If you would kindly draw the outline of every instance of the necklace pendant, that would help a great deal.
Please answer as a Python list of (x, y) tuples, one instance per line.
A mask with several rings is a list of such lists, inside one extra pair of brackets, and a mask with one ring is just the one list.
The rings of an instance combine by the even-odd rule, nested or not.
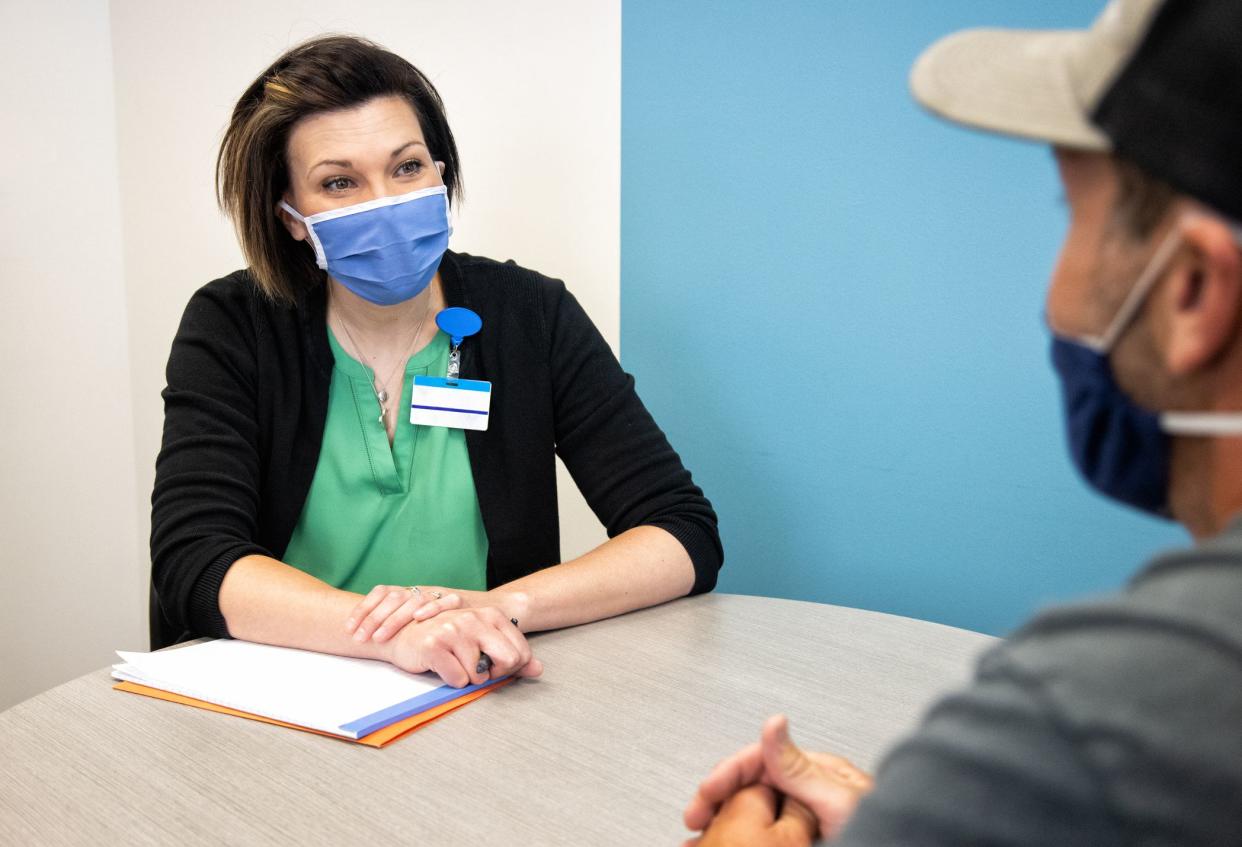
[(388, 394), (386, 389), (381, 389), (377, 395), (378, 399), (381, 404), (386, 403), (388, 399)]
[(383, 411), (382, 410), (380, 414), (377, 419), (377, 422), (382, 423), (383, 425), (385, 416)]

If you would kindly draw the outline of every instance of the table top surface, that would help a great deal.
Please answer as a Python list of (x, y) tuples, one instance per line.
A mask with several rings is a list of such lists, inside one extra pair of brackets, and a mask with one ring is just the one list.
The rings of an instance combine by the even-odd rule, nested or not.
[(934, 696), (967, 680), (974, 658), (995, 639), (968, 631), (879, 613), (805, 602), (711, 593), (576, 628), (535, 635), (531, 644), (547, 666), (543, 678), (511, 684), (381, 750), (112, 690), (108, 669), (88, 674), (0, 712), (0, 842), (13, 843), (248, 844), (391, 844), (425, 839), (436, 844), (676, 844), (685, 836), (680, 812), (699, 781), (720, 758), (756, 739), (763, 719), (780, 710), (790, 715), (795, 739), (808, 748), (835, 751), (870, 769), (894, 740), (912, 727)]

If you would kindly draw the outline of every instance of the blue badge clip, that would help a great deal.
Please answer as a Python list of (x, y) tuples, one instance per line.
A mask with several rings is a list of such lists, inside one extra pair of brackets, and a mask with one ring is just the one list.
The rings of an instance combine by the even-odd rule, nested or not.
[(456, 385), (460, 370), (460, 346), (464, 338), (474, 335), (480, 330), (482, 323), (480, 316), (472, 310), (462, 307), (450, 307), (438, 312), (436, 319), (437, 326), (450, 337), (452, 344), (447, 371), (447, 378), (450, 384)]
[(436, 322), (437, 326), (449, 336), (454, 347), (460, 345), (463, 339), (478, 333), (482, 325), (482, 321), (479, 315), (470, 309), (463, 307), (449, 307), (437, 313)]

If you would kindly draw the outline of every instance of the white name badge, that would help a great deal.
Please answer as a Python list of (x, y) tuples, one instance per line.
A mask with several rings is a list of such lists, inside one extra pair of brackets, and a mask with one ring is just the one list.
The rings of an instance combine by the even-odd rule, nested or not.
[(474, 430), (486, 430), (488, 426), (491, 392), (491, 383), (486, 381), (460, 379), (451, 381), (444, 377), (415, 376), (412, 388), (410, 420), (412, 424)]

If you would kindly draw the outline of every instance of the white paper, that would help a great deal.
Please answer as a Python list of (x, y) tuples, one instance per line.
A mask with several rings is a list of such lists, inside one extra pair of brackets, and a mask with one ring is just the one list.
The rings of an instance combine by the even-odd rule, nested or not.
[(341, 728), (346, 724), (441, 688), (444, 682), (434, 673), (410, 674), (382, 661), (345, 657), (229, 639), (221, 639), (181, 648), (151, 653), (116, 652), (125, 662), (114, 666), (112, 677), (348, 738), (358, 738), (358, 733)]

